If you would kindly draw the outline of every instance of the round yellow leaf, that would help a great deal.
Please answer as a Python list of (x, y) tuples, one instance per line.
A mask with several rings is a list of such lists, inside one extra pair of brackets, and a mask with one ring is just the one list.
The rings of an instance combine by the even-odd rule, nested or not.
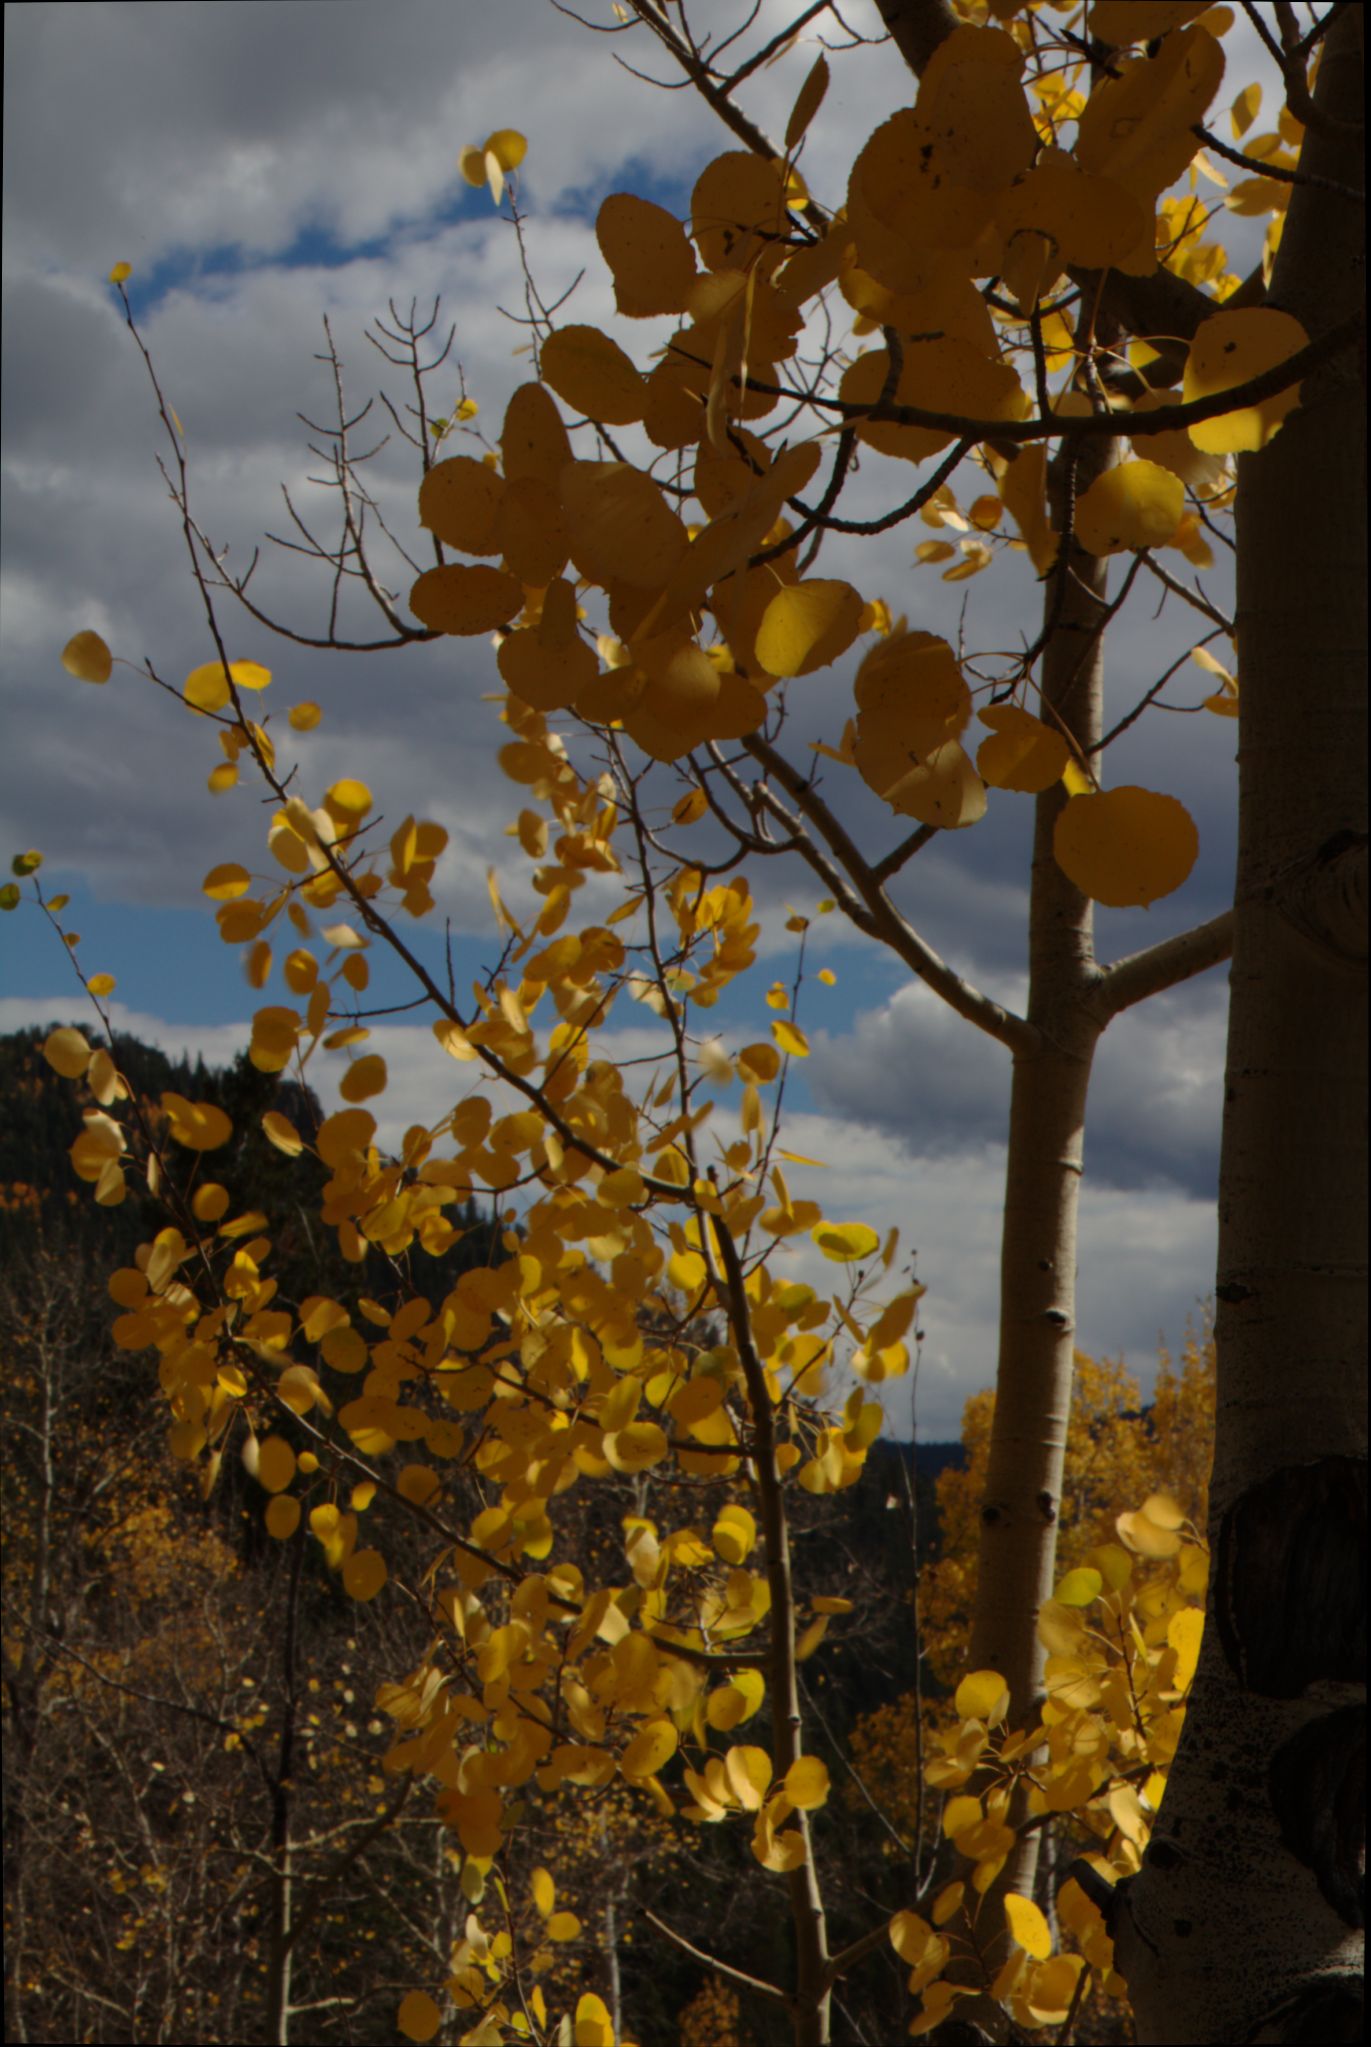
[(543, 1918), (549, 1917), (553, 1910), (555, 1899), (555, 1883), (550, 1873), (545, 1867), (539, 1866), (533, 1870), (531, 1881), (531, 1890), (535, 1908)]
[[(1187, 402), (1232, 389), (1289, 358), (1307, 345), (1308, 335), (1298, 320), (1288, 313), (1268, 306), (1216, 312), (1203, 322), (1195, 333), (1183, 374), (1182, 393)], [(1274, 436), (1286, 416), (1299, 403), (1300, 385), (1296, 382), (1270, 398), (1199, 423), (1189, 429), (1190, 440), (1202, 451), (1219, 455), (1258, 450)]]
[(1198, 853), (1198, 832), (1188, 812), (1176, 798), (1133, 786), (1072, 796), (1058, 816), (1054, 829), (1054, 853), (1059, 866), (1084, 894), (1105, 905), (1119, 907), (1146, 905), (1178, 889), (1189, 875)]
[(957, 1686), (954, 1703), (957, 1714), (963, 1720), (974, 1719), (990, 1725), (1002, 1718), (1007, 1706), (1007, 1687), (1001, 1674), (992, 1670), (981, 1670), (965, 1675)]
[(380, 1551), (375, 1549), (355, 1551), (343, 1565), (342, 1579), (344, 1588), (350, 1597), (359, 1602), (366, 1602), (374, 1598), (386, 1583), (388, 1575), (386, 1563)]
[(603, 1440), (603, 1454), (614, 1470), (624, 1473), (632, 1473), (649, 1468), (667, 1454), (668, 1444), (664, 1431), (656, 1423), (635, 1421), (620, 1430), (608, 1433)]
[(929, 1944), (935, 1939), (934, 1931), (921, 1916), (911, 1911), (901, 1910), (894, 1915), (889, 1926), (889, 1936), (892, 1944), (900, 1958), (912, 1966), (917, 1966)]
[(619, 312), (631, 318), (682, 312), (696, 271), (695, 258), (682, 224), (661, 206), (627, 193), (613, 193), (601, 204), (596, 223), (597, 241), (614, 277), (616, 300)]
[(383, 1092), (387, 1083), (386, 1061), (379, 1055), (365, 1055), (349, 1067), (340, 1082), (339, 1091), (343, 1099), (351, 1103), (360, 1103)]
[(1018, 1893), (1007, 1892), (1004, 1899), (1004, 1911), (1011, 1935), (1018, 1945), (1036, 1960), (1044, 1960), (1051, 1953), (1051, 1935), (1044, 1915), (1034, 1902)]
[(235, 863), (223, 863), (211, 869), (206, 875), (202, 883), (202, 892), (213, 900), (228, 902), (234, 900), (246, 893), (251, 884), (251, 877), (246, 869)]
[(767, 605), (755, 638), (756, 658), (766, 673), (780, 678), (806, 675), (827, 666), (840, 657), (858, 636), (863, 606), (859, 593), (845, 581), (813, 579), (782, 587)]
[(1173, 471), (1149, 460), (1129, 460), (1118, 464), (1097, 477), (1078, 502), (1075, 517), (1075, 534), (1081, 546), (1099, 557), (1127, 550), (1163, 546), (1173, 538), (1185, 508), (1184, 484)]
[(736, 1566), (742, 1563), (756, 1544), (756, 1526), (753, 1516), (743, 1507), (730, 1505), (722, 1509), (712, 1529), (712, 1539), (716, 1552), (729, 1564)]
[(170, 1120), (171, 1135), (175, 1141), (188, 1149), (206, 1151), (222, 1147), (233, 1135), (232, 1121), (222, 1109), (208, 1103), (193, 1103), (175, 1092), (167, 1091), (161, 1095), (161, 1103)]
[(626, 353), (608, 336), (592, 326), (574, 324), (556, 330), (542, 345), (541, 368), (544, 380), (573, 411), (610, 426), (631, 424), (641, 419), (645, 395), (644, 380)]
[(579, 1999), (575, 2010), (573, 2047), (615, 2047), (612, 2021), (607, 2007), (597, 1994), (585, 1993)]
[(676, 1728), (670, 1719), (660, 1718), (648, 1722), (630, 1742), (621, 1760), (620, 1768), (624, 1777), (637, 1778), (655, 1775), (676, 1751), (678, 1740)]
[(461, 454), (431, 466), (419, 487), (419, 522), (445, 544), (476, 555), (499, 552), (495, 536), (500, 506), (506, 487), (504, 479), (486, 464)]
[(218, 1183), (204, 1181), (196, 1190), (192, 1200), (192, 1211), (198, 1220), (209, 1222), (218, 1221), (226, 1212), (230, 1204), (228, 1190)]
[(289, 1444), (280, 1436), (270, 1435), (260, 1443), (255, 1476), (264, 1489), (273, 1493), (283, 1492), (295, 1475), (296, 1463), (295, 1455)]
[(423, 625), (436, 632), (462, 636), (485, 634), (507, 625), (524, 604), (522, 587), (515, 578), (491, 566), (450, 564), (423, 572), (412, 587), (409, 599), (410, 609)]
[(81, 1031), (73, 1027), (62, 1027), (52, 1031), (44, 1042), (43, 1055), (48, 1064), (63, 1078), (78, 1079), (85, 1074), (93, 1056), (91, 1047)]
[(268, 1533), (277, 1541), (287, 1541), (294, 1535), (301, 1519), (301, 1504), (297, 1497), (283, 1492), (276, 1495), (270, 1500), (265, 1511), (264, 1520)]
[(484, 146), (484, 152), (494, 155), (502, 170), (507, 173), (517, 168), (523, 162), (527, 149), (527, 140), (520, 131), (504, 128), (493, 132), (487, 139)]
[(869, 1226), (858, 1223), (841, 1224), (824, 1222), (815, 1226), (810, 1233), (813, 1240), (827, 1258), (836, 1262), (851, 1262), (868, 1257), (880, 1246), (879, 1234)]
[(1079, 1567), (1066, 1573), (1056, 1586), (1053, 1596), (1058, 1603), (1072, 1607), (1083, 1607), (1092, 1603), (1102, 1590), (1104, 1581), (1099, 1571), (1089, 1567)]
[(600, 584), (623, 583), (635, 590), (659, 588), (686, 554), (689, 543), (685, 525), (667, 505), (656, 483), (631, 465), (613, 462), (569, 462), (562, 469), (559, 483), (571, 557), (580, 573)]
[(97, 633), (88, 630), (79, 632), (70, 639), (64, 648), (61, 658), (63, 667), (76, 678), (94, 684), (106, 683), (112, 671), (112, 657), (108, 646)]
[(315, 729), (322, 720), (322, 711), (318, 704), (311, 701), (304, 701), (292, 707), (288, 715), (288, 721), (293, 730), (306, 731)]
[(510, 483), (526, 478), (534, 478), (555, 490), (563, 467), (572, 459), (570, 444), (564, 423), (549, 393), (541, 384), (529, 383), (515, 389), (504, 415), (501, 438), (501, 456), (505, 479)]
[(581, 1922), (576, 1915), (568, 1911), (561, 1911), (551, 1915), (546, 1922), (545, 1931), (548, 1938), (555, 1942), (569, 1942), (578, 1938), (581, 1932)]
[(766, 1751), (757, 1746), (739, 1745), (730, 1748), (724, 1758), (724, 1773), (731, 1790), (745, 1810), (758, 1811), (772, 1781), (772, 1763)]
[(1063, 736), (1027, 711), (1007, 703), (980, 711), (980, 721), (991, 728), (991, 736), (982, 742), (977, 753), (977, 770), (982, 780), (992, 787), (1037, 794), (1059, 781), (1070, 752)]
[(808, 1810), (822, 1806), (827, 1801), (830, 1785), (829, 1774), (825, 1765), (819, 1758), (807, 1755), (797, 1758), (787, 1771), (784, 1781), (784, 1795), (795, 1808)]
[(441, 2012), (433, 1998), (423, 1991), (412, 1991), (402, 1999), (397, 2015), (397, 2027), (407, 2040), (423, 2044), (435, 2039), (441, 2025)]

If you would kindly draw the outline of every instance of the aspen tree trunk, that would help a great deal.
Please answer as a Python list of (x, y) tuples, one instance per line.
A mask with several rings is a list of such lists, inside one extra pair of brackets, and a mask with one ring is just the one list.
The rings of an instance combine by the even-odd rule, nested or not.
[[(1098, 974), (1093, 952), (1093, 906), (1060, 869), (1053, 854), (1054, 826), (1069, 796), (1060, 782), (1036, 799), (1030, 897), (1028, 1021), (1039, 1033), (1036, 1049), (1016, 1055), (1013, 1066), (1001, 1254), (999, 1350), (986, 1490), (982, 1505), (976, 1606), (969, 1668), (994, 1668), (1006, 1679), (1014, 1722), (1031, 1714), (1040, 1691), (1044, 1657), (1035, 1633), (1036, 1608), (1051, 1595), (1074, 1361), (1078, 1199), (1083, 1167), (1086, 1098), (1093, 1056), (1103, 1023), (1089, 1005)], [(1060, 600), (1055, 571), (1045, 586), (1045, 606), (1052, 625), (1041, 668), (1043, 696), (1087, 752), (1100, 738), (1107, 563), (1072, 547)], [(1113, 442), (1099, 438), (1082, 446), (1075, 475), (1078, 493), (1112, 462)], [(1022, 1847), (1035, 1860), (1036, 1834)]]
[[(1364, 357), (1351, 350), (1305, 382), (1301, 405), (1267, 449), (1239, 459), (1238, 562), (1240, 837), (1221, 1175), (1216, 1331), (1218, 1402), (1210, 1529), (1213, 1556), (1208, 1625), (1180, 1748), (1143, 1869), (1111, 1899), (1118, 1965), (1129, 1981), (1141, 2042), (1332, 2041), (1360, 2039), (1366, 1344), (1366, 628)], [(1295, 188), (1268, 298), (1317, 336), (1364, 302), (1364, 210), (1349, 194), (1362, 186), (1363, 9), (1344, 8), (1329, 31), (1300, 166), (1328, 183)]]

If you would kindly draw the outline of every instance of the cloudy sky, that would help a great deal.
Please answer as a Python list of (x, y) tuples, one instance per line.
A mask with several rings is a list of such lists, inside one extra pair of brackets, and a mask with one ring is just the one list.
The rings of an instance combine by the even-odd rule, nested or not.
[[(643, 363), (663, 323), (619, 323), (592, 226), (604, 195), (630, 189), (686, 213), (693, 179), (731, 140), (692, 92), (654, 90), (615, 60), (672, 76), (645, 34), (597, 35), (542, 0), (454, 6), (442, 0), (67, 4), (5, 9), (3, 748), (0, 850), (42, 849), (45, 884), (70, 891), (82, 973), (116, 973), (115, 1021), (157, 1043), (226, 1060), (245, 1040), (254, 998), (198, 890), (206, 869), (224, 859), (258, 864), (262, 820), (254, 794), (206, 795), (214, 735), (125, 667), (101, 690), (65, 676), (60, 649), (82, 627), (175, 685), (212, 651), (157, 455), (165, 456), (147, 375), (107, 272), (128, 261), (132, 309), (186, 434), (193, 511), (232, 568), (268, 535), (293, 535), (281, 489), (321, 534), (335, 529), (306, 426), (334, 416), (322, 321), (329, 318), (352, 412), (383, 390), (403, 409), (406, 379), (366, 337), (413, 304), (456, 338), (432, 402), (449, 409), (461, 374), (493, 439), (509, 393), (529, 376), (520, 249), (509, 220), (458, 175), (459, 150), (508, 125), (530, 140), (518, 187), (529, 270), (546, 302), (576, 285), (564, 317), (608, 325)], [(785, 1145), (828, 1162), (821, 1193), (831, 1213), (899, 1226), (926, 1285), (919, 1433), (955, 1435), (965, 1395), (993, 1379), (1007, 1057), (831, 916), (811, 934), (802, 1015), (814, 1052), (792, 1075)], [(1218, 971), (1115, 1022), (1096, 1059), (1083, 1200), (1079, 1342), (1150, 1374), (1160, 1336), (1174, 1347), (1211, 1284), (1226, 983)], [(462, 981), (495, 951), (485, 870), (495, 862), (514, 901), (527, 900), (526, 870), (504, 830), (520, 800), (496, 768), (498, 675), (485, 640), (444, 641), (382, 653), (317, 652), (274, 637), (225, 597), (220, 614), (231, 655), (271, 667), (276, 714), (303, 698), (323, 706), (322, 727), (293, 743), (307, 792), (359, 773), (388, 817), (433, 816), (452, 834), (438, 889)], [(1023, 1001), (1029, 799), (1004, 795), (976, 831), (940, 837), (902, 875), (896, 899), (941, 954), (1001, 1002)], [(1150, 911), (1100, 913), (1097, 944), (1106, 961), (1218, 913), (1232, 889), (1235, 728), (1228, 720), (1156, 710), (1110, 752), (1109, 781), (1169, 790), (1196, 815), (1202, 851), (1190, 883)], [(823, 567), (973, 652), (1009, 654), (1035, 631), (1041, 598), (1020, 555), (961, 585), (911, 561), (918, 526), (827, 547)], [(803, 161), (815, 195), (837, 204), (859, 139), (911, 94), (887, 44), (842, 50)], [(0, 1027), (92, 1018), (61, 945), (28, 903), (0, 928)], [(781, 861), (749, 870), (765, 936), (757, 973), (717, 1013), (726, 1044), (766, 1034), (765, 987), (795, 971), (789, 910), (813, 910), (820, 891), (806, 871)], [(1109, 642), (1109, 716), (1121, 715), (1199, 636), (1195, 614), (1151, 589), (1125, 613)], [(440, 1115), (458, 1074), (421, 1026), (376, 1030), (392, 1072), (382, 1134)], [(318, 564), (267, 543), (251, 588), (263, 611), (308, 633), (324, 630), (330, 587)], [(776, 134), (824, 36), (846, 40), (823, 16), (739, 94), (753, 118)], [(367, 473), (393, 533), (415, 548), (415, 458), (393, 431)], [(793, 738), (839, 738), (854, 660), (791, 688)], [(826, 788), (874, 853), (900, 837), (849, 773)], [(908, 494), (909, 468), (870, 456), (851, 490), (858, 517)], [(1240, 22), (1214, 119), (1259, 66)], [(1213, 684), (1191, 665), (1162, 693), (1165, 704), (1194, 707)], [(694, 7), (698, 32), (737, 25), (731, 0)], [(874, 39), (880, 26), (871, 0), (849, 0), (844, 20)], [(796, 11), (763, 0), (751, 49)], [(379, 573), (403, 594), (412, 572), (380, 542)], [(1253, 260), (1248, 223), (1224, 235), (1237, 271)], [(376, 638), (377, 615), (352, 606), (342, 630)], [(358, 436), (369, 446), (391, 424), (378, 399)], [(647, 1019), (615, 1040), (625, 1057), (648, 1046)], [(1232, 589), (1221, 560), (1205, 589), (1226, 610)], [(310, 1070), (326, 1102), (342, 1068)], [(585, 0), (588, 20), (613, 22), (609, 0)]]

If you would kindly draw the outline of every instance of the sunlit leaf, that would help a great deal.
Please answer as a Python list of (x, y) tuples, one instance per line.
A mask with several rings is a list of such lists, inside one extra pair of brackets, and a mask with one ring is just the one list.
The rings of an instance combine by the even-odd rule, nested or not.
[(1054, 828), (1053, 850), (1058, 864), (1084, 894), (1113, 908), (1146, 905), (1178, 889), (1190, 874), (1198, 852), (1198, 833), (1187, 809), (1174, 797), (1132, 786), (1071, 797), (1060, 813)]

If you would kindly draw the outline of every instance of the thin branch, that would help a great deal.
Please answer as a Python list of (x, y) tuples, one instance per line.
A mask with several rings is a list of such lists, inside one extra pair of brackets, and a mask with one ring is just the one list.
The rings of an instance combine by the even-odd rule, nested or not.
[(642, 1907), (642, 1917), (679, 1950), (715, 1975), (787, 2010), (793, 2008), (790, 1997), (776, 1986), (735, 1967), (699, 1949), (650, 1910)]

